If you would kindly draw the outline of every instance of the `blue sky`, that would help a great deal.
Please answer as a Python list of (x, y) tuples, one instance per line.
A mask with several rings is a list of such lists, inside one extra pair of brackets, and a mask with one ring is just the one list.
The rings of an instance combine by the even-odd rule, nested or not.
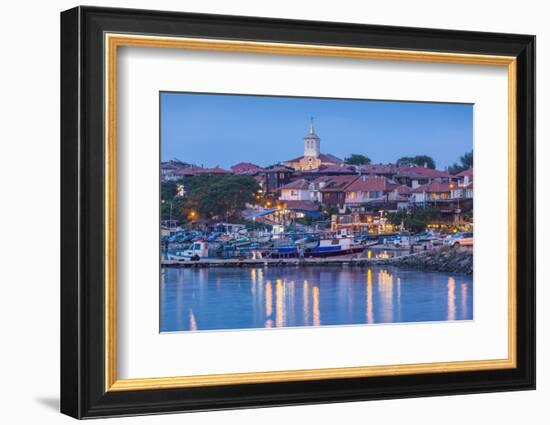
[(162, 92), (160, 97), (161, 107), (161, 156), (163, 161), (175, 158), (191, 163), (208, 167), (218, 166), (226, 168), (239, 162), (250, 162), (265, 166), (303, 155), (303, 137), (308, 133), (310, 116), (314, 117), (315, 129), (321, 140), (321, 151), (343, 158), (352, 153), (365, 154), (375, 163), (395, 162), (400, 157), (426, 154), (434, 158), (437, 168), (441, 169), (455, 162), (459, 162), (459, 157), (473, 148), (473, 105), (410, 102), (277, 97), (263, 96), (175, 93)]

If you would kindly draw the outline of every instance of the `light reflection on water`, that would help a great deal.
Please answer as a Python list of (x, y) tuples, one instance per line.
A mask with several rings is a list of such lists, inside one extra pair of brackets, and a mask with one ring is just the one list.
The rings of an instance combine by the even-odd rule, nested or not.
[(393, 268), (289, 267), (269, 268), (164, 268), (161, 278), (161, 331), (181, 331), (335, 325), (460, 320), (471, 320), (473, 311), (472, 290), (472, 277), (442, 273), (411, 271)]

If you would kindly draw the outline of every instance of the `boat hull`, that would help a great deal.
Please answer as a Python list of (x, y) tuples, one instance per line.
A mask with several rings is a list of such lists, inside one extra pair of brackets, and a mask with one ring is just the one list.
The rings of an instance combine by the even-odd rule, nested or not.
[(288, 258), (322, 258), (355, 254), (363, 251), (365, 247), (361, 246), (351, 247), (343, 249), (339, 247), (320, 248), (314, 249), (301, 253), (295, 248), (282, 249), (276, 252), (262, 252), (262, 256), (265, 258), (279, 259)]

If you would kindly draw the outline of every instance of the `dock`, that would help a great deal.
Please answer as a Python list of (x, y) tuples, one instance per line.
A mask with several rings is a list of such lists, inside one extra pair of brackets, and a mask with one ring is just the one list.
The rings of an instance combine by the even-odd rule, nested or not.
[(272, 267), (327, 266), (357, 266), (383, 264), (387, 264), (389, 259), (384, 259), (370, 258), (358, 256), (350, 256), (346, 257), (327, 258), (277, 259), (203, 259), (195, 261), (161, 260), (161, 267), (186, 268), (219, 267)]
[(270, 267), (327, 267), (331, 266), (354, 267), (389, 266), (394, 266), (431, 271), (441, 271), (471, 274), (473, 269), (473, 250), (465, 248), (455, 249), (441, 246), (428, 250), (424, 250), (392, 257), (382, 258), (372, 258), (359, 254), (335, 257), (322, 258), (256, 259), (204, 259), (193, 261), (161, 260), (161, 266), (167, 268), (197, 268), (220, 267), (240, 267), (247, 268)]

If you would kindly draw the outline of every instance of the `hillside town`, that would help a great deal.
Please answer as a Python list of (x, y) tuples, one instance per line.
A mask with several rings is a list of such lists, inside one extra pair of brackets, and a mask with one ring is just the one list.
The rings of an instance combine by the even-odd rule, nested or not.
[[(424, 162), (418, 161), (424, 156), (383, 164), (374, 164), (362, 155), (353, 155), (345, 160), (321, 151), (321, 138), (317, 135), (312, 121), (303, 140), (303, 155), (266, 166), (243, 162), (232, 165), (229, 169), (193, 164), (177, 159), (162, 162), (160, 172), (162, 195), (162, 233), (165, 243), (183, 241), (242, 241), (242, 246), (251, 246), (256, 249), (262, 240), (273, 242), (278, 239), (292, 247), (287, 252), (295, 256), (314, 256), (312, 247), (319, 247), (323, 238), (334, 240), (336, 232), (352, 242), (340, 250), (342, 255), (360, 252), (351, 245), (359, 243), (363, 248), (367, 245), (413, 245), (414, 241), (423, 240), (435, 244), (463, 235), (467, 240), (473, 230), (473, 161), (443, 170), (436, 169), (430, 158)], [(260, 248), (258, 252), (283, 258), (285, 250), (273, 249), (268, 250)], [(195, 250), (188, 250), (188, 256), (201, 257)], [(302, 241), (303, 247), (297, 246), (296, 240)]]

